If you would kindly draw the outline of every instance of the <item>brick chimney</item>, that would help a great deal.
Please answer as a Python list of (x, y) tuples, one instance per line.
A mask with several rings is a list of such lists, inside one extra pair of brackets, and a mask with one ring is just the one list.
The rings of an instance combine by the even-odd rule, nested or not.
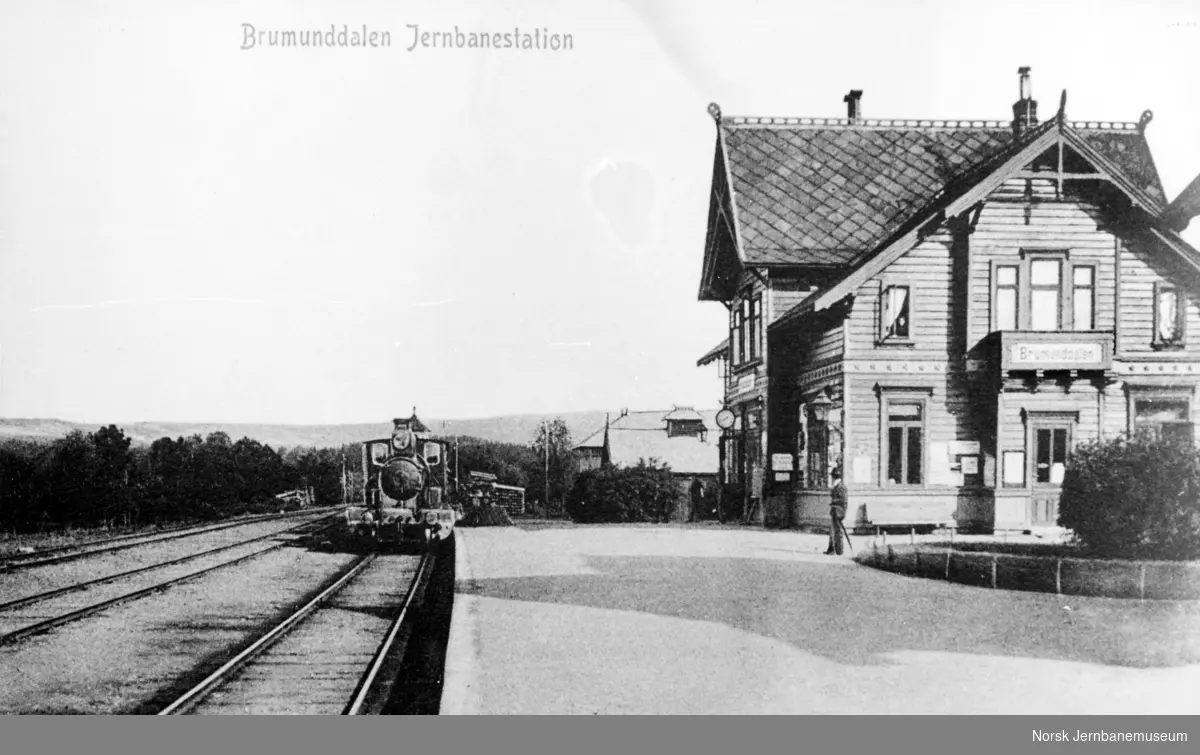
[(1037, 114), (1037, 102), (1031, 96), (1030, 67), (1021, 67), (1018, 71), (1020, 78), (1020, 98), (1013, 105), (1014, 120), (1012, 124), (1015, 137), (1019, 137), (1025, 131), (1037, 125), (1038, 121)]
[(843, 102), (847, 103), (847, 117), (852, 123), (856, 123), (862, 119), (860, 102), (863, 90), (851, 90), (844, 98)]

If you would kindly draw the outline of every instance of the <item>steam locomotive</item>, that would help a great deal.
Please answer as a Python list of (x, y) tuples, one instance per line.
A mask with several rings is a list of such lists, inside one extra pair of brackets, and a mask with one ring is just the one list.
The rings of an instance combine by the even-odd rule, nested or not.
[(345, 528), (353, 541), (375, 547), (388, 546), (429, 545), (448, 538), (453, 531), (456, 513), (447, 502), (447, 475), (448, 443), (431, 437), (428, 428), (417, 418), (415, 408), (410, 419), (395, 419), (390, 438), (369, 440), (363, 443), (363, 499), (347, 508), (345, 514)]

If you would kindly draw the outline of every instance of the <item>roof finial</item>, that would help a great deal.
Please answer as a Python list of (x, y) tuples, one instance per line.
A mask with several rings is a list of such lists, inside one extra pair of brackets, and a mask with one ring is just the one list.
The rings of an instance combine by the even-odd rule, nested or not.
[(710, 115), (719, 126), (722, 119), (721, 107), (716, 103), (714, 102), (709, 104), (707, 110)]
[(1063, 88), (1060, 100), (1060, 106), (1057, 115), (1057, 119), (1060, 126), (1065, 124), (1066, 118), (1067, 90)]
[(1146, 128), (1153, 119), (1153, 112), (1147, 108), (1142, 114), (1138, 124), (1139, 132), (1145, 133)]

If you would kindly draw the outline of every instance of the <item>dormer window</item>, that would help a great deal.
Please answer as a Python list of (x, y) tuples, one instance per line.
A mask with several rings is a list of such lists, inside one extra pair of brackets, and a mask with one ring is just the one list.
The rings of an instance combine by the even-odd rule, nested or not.
[(1154, 319), (1154, 345), (1161, 348), (1181, 347), (1184, 341), (1185, 307), (1181, 292), (1174, 286), (1160, 283), (1155, 286)]
[(881, 305), (880, 340), (884, 342), (908, 342), (911, 338), (911, 294), (909, 286), (888, 286), (882, 291)]

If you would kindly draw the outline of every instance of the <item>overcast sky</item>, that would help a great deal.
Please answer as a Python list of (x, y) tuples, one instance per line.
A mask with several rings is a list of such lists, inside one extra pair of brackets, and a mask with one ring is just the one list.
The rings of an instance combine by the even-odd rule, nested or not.
[[(726, 336), (722, 305), (697, 302), (715, 135), (706, 106), (715, 100), (727, 115), (844, 116), (843, 94), (858, 87), (865, 117), (1010, 119), (1019, 66), (1031, 65), (1034, 95), (1051, 114), (1066, 87), (1069, 118), (1134, 121), (1148, 108), (1156, 115), (1147, 133), (1169, 198), (1200, 172), (1200, 11), (1194, 2), (931, 2), (534, 2), (271, 1), (19, 1), (0, 5), (0, 416), (122, 422), (145, 420), (323, 423), (386, 420), (414, 405), (434, 417), (718, 404), (722, 390), (714, 368), (696, 369), (695, 360)], [(413, 49), (411, 23), (423, 31), (534, 31), (572, 35), (572, 51)], [(245, 23), (260, 31), (342, 27), (391, 32), (391, 47), (372, 49), (243, 48)]]

